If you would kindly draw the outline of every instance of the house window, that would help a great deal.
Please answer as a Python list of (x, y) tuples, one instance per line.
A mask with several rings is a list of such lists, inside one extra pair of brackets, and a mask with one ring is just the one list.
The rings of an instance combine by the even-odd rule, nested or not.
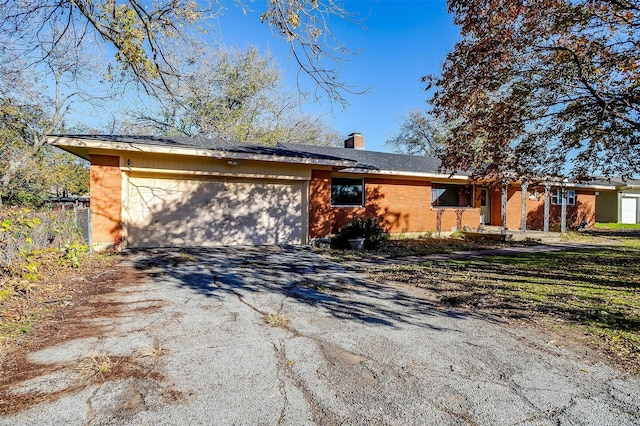
[[(552, 192), (551, 199), (551, 203), (555, 205), (561, 205), (562, 203), (562, 191), (561, 189), (557, 189)], [(575, 190), (567, 190), (567, 205), (575, 205), (576, 199)]]
[(345, 178), (331, 178), (331, 204), (334, 206), (362, 206), (364, 203), (364, 183), (363, 179)]
[(472, 207), (473, 201), (473, 185), (466, 185), (444, 184), (432, 183), (432, 207)]

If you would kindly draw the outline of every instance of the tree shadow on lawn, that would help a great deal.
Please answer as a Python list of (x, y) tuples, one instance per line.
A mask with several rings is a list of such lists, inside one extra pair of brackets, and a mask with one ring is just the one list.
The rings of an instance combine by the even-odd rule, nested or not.
[(261, 247), (150, 249), (129, 251), (127, 255), (136, 269), (143, 271), (156, 283), (174, 283), (181, 287), (188, 288), (208, 298), (219, 298), (231, 294), (243, 298), (271, 293), (289, 297), (308, 306), (324, 309), (336, 318), (378, 325), (394, 327), (401, 323), (441, 330), (442, 328), (428, 322), (435, 317), (464, 318), (475, 314), (442, 308), (421, 297), (414, 291), (367, 280), (362, 275), (349, 270), (314, 253), (308, 247), (294, 246), (276, 247)]
[[(640, 289), (640, 251), (631, 249), (610, 247), (606, 249), (606, 253), (601, 249), (587, 249), (579, 251), (568, 251), (492, 256), (470, 260), (458, 259), (460, 267), (465, 268), (481, 269), (486, 272), (512, 277), (516, 281), (532, 282), (532, 278), (539, 280), (551, 282), (560, 282), (565, 281), (570, 285), (580, 286), (586, 288), (603, 288), (619, 291), (629, 290), (634, 291)], [(623, 274), (632, 279), (623, 280)]]
[(593, 249), (575, 252), (526, 254), (429, 263), (424, 263), (425, 273), (431, 268), (436, 268), (451, 283), (448, 287), (436, 284), (423, 286), (437, 294), (442, 302), (454, 307), (469, 306), (499, 311), (504, 315), (514, 318), (531, 318), (540, 313), (561, 317), (574, 322), (597, 326), (603, 329), (636, 332), (640, 331), (640, 318), (637, 314), (640, 299), (637, 295), (640, 288), (640, 251), (621, 248), (608, 248), (604, 254), (602, 249)]

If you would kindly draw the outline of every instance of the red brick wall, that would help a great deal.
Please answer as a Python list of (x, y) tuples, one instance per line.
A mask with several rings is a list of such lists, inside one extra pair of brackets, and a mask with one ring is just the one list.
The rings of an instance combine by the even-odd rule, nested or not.
[[(567, 227), (577, 227), (583, 220), (588, 222), (590, 228), (595, 222), (595, 207), (596, 197), (594, 191), (575, 189), (576, 199), (575, 205), (567, 205)], [(533, 200), (528, 199), (527, 210), (527, 226), (531, 229), (536, 229), (541, 230), (544, 226), (544, 188), (538, 188), (537, 199)], [(561, 205), (554, 205), (550, 203), (549, 214), (549, 222), (551, 227), (560, 225), (561, 220)]]
[(431, 208), (431, 183), (427, 181), (391, 178), (365, 178), (365, 207), (331, 207), (330, 202), (330, 191), (331, 171), (313, 171), (310, 186), (310, 194), (309, 233), (311, 238), (327, 237), (345, 225), (355, 215), (359, 217), (376, 217), (386, 232), (395, 233), (437, 231), (438, 210), (443, 211), (440, 217), (441, 231), (450, 232), (453, 227), (469, 226), (474, 228), (479, 225), (480, 215), (480, 208), (469, 208), (463, 209), (447, 208), (435, 209)]
[(312, 175), (310, 183), (309, 206), (309, 234), (311, 238), (317, 238), (329, 236), (331, 233), (332, 212), (330, 204), (331, 194), (331, 171), (312, 170)]
[(121, 219), (122, 199), (121, 201), (122, 188), (121, 175), (118, 156), (90, 155), (90, 188), (92, 219), (92, 238), (94, 243), (113, 243), (117, 245), (121, 242), (122, 236)]
[[(521, 229), (521, 205), (522, 207), (521, 191), (519, 187), (509, 186), (507, 193), (507, 207), (506, 211), (507, 225), (507, 229)], [(527, 197), (527, 212), (529, 208), (529, 200)]]
[(490, 203), (491, 207), (490, 212), (490, 220), (489, 225), (501, 225), (501, 186), (495, 186), (488, 189), (491, 198)]

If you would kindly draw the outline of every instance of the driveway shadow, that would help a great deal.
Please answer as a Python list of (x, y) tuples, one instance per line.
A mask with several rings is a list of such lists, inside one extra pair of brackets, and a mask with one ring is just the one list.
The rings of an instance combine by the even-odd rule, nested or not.
[(303, 304), (324, 309), (336, 318), (384, 326), (395, 327), (398, 323), (440, 329), (427, 321), (429, 317), (441, 317), (462, 318), (475, 315), (469, 312), (443, 309), (414, 293), (397, 286), (376, 283), (366, 280), (364, 275), (352, 271), (313, 252), (308, 246), (269, 246), (263, 247), (187, 248), (131, 250), (125, 254), (136, 269), (143, 271), (155, 282), (172, 282), (181, 287), (190, 289), (208, 298), (220, 298), (229, 294), (240, 296), (253, 293), (271, 293), (289, 297)]

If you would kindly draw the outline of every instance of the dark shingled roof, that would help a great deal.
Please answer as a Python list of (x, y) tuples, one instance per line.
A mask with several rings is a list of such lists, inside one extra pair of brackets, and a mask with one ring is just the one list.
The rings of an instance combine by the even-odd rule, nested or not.
[(366, 169), (374, 171), (417, 172), (418, 173), (439, 173), (440, 160), (433, 157), (387, 153), (346, 148), (314, 146), (288, 143), (281, 143), (277, 145), (287, 149), (313, 153), (318, 153), (355, 161), (358, 165), (353, 169)]
[(185, 148), (204, 149), (236, 153), (311, 159), (328, 160), (340, 161), (345, 159), (341, 157), (335, 157), (320, 151), (293, 150), (282, 146), (273, 146), (255, 145), (236, 142), (231, 142), (218, 139), (182, 137), (148, 136), (99, 135), (51, 135), (53, 136), (120, 143), (178, 148)]
[(317, 146), (289, 143), (280, 143), (275, 146), (266, 146), (227, 141), (218, 139), (164, 136), (91, 135), (55, 135), (60, 137), (131, 144), (183, 148), (207, 149), (226, 152), (272, 156), (340, 161), (345, 160), (357, 163), (344, 171), (381, 171), (427, 173), (439, 173), (440, 160), (436, 158), (423, 156), (396, 154), (344, 148)]

